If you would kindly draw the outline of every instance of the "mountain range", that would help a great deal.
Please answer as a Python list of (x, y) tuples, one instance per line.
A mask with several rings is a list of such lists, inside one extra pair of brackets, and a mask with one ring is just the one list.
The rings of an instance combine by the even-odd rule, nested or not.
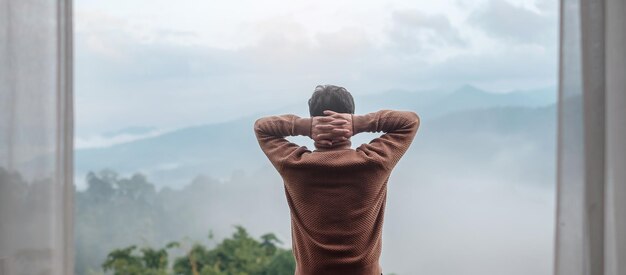
[[(555, 106), (556, 92), (554, 87), (530, 91), (516, 91), (505, 93), (492, 93), (467, 85), (450, 92), (393, 90), (381, 93), (355, 97), (356, 113), (365, 113), (385, 109), (413, 110), (422, 117), (422, 126), (411, 149), (427, 152), (446, 151), (439, 154), (450, 154), (453, 147), (464, 144), (473, 137), (478, 138), (463, 155), (473, 154), (477, 158), (500, 149), (493, 143), (484, 143), (479, 140), (480, 135), (503, 137), (520, 134), (524, 139), (534, 141), (545, 149), (550, 147), (550, 137), (554, 135), (556, 112)], [(253, 131), (254, 121), (261, 116), (288, 113), (305, 115), (307, 111), (305, 103), (276, 108), (270, 112), (253, 114), (226, 122), (188, 127), (107, 147), (76, 150), (75, 167), (77, 179), (81, 182), (87, 172), (112, 169), (122, 174), (140, 172), (150, 176), (158, 186), (180, 187), (196, 176), (203, 175), (219, 179), (226, 179), (243, 171), (271, 168), (259, 147)], [(377, 133), (365, 133), (352, 137), (353, 148), (381, 134)], [(131, 127), (128, 133), (124, 130), (105, 134), (109, 137), (119, 134), (144, 133), (155, 129), (148, 127)], [(313, 150), (312, 143), (307, 137), (289, 137), (290, 140)]]

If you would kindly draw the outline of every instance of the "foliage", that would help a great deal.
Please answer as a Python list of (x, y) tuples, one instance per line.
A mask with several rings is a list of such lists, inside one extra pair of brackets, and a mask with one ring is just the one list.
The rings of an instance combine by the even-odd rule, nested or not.
[(236, 230), (231, 237), (224, 240), (211, 249), (200, 243), (196, 243), (183, 255), (175, 259), (171, 269), (168, 261), (170, 249), (180, 247), (179, 243), (173, 242), (160, 249), (144, 248), (140, 249), (140, 253), (136, 253), (137, 246), (131, 246), (121, 249), (116, 249), (110, 252), (102, 266), (103, 270), (112, 272), (116, 275), (120, 274), (133, 275), (139, 274), (156, 275), (174, 274), (179, 275), (292, 275), (295, 270), (295, 260), (291, 251), (278, 247), (280, 240), (273, 234), (269, 233), (264, 235), (258, 240), (251, 237), (243, 226), (237, 225)]
[[(165, 187), (159, 189), (142, 174), (122, 175), (110, 170), (104, 170), (97, 172), (90, 172), (86, 178), (86, 188), (75, 192), (75, 275), (99, 275), (115, 273), (115, 265), (130, 269), (119, 273), (132, 274), (131, 262), (110, 262), (105, 273), (102, 264), (111, 252), (136, 245), (135, 249), (127, 252), (127, 257), (134, 256), (143, 264), (133, 266), (142, 270), (145, 266), (141, 247), (163, 248), (172, 240), (185, 240), (181, 247), (166, 249), (168, 262), (167, 274), (172, 274), (177, 258), (191, 251), (193, 241), (202, 239), (210, 227), (210, 245), (196, 247), (196, 254), (200, 255), (210, 248), (217, 248), (217, 240), (212, 240), (213, 231), (221, 236), (230, 235), (233, 229), (229, 224), (237, 224), (240, 220), (253, 221), (248, 229), (253, 230), (255, 225), (263, 223), (265, 211), (248, 211), (249, 207), (242, 205), (241, 201), (261, 197), (258, 192), (241, 193), (241, 186), (250, 186), (247, 181), (230, 182), (225, 184), (207, 177), (198, 177), (189, 184), (178, 190)], [(271, 266), (278, 270), (281, 263), (281, 255), (287, 253), (277, 248), (279, 241), (275, 234), (266, 234), (253, 240), (266, 251), (262, 265)], [(254, 245), (250, 245), (243, 236), (250, 237), (237, 229), (240, 243), (234, 243), (252, 249), (259, 249)], [(272, 197), (264, 197), (259, 203), (272, 199)], [(272, 271), (271, 274), (282, 274), (280, 271)], [(228, 249), (229, 245), (224, 245), (224, 250)], [(237, 216), (237, 220), (230, 217)]]
[[(106, 252), (116, 247), (126, 246), (135, 242), (139, 239), (149, 243), (162, 244), (163, 238), (155, 228), (171, 228), (171, 223), (177, 220), (168, 219), (161, 203), (157, 201), (157, 193), (153, 184), (147, 181), (146, 177), (140, 174), (136, 174), (128, 178), (119, 177), (116, 172), (109, 170), (104, 170), (98, 173), (89, 173), (86, 178), (87, 184), (87, 190), (75, 192), (75, 206), (76, 257), (75, 274), (88, 274), (97, 272), (96, 267), (106, 255)], [(130, 258), (132, 249), (128, 251), (119, 250), (120, 253), (126, 253)], [(120, 263), (109, 263), (113, 265)]]

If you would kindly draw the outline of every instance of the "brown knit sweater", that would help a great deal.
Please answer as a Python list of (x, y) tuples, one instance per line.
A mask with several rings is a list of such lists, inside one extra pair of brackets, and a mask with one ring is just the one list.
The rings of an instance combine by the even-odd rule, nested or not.
[(352, 115), (353, 134), (364, 132), (385, 132), (379, 137), (374, 139), (368, 144), (363, 144), (355, 149), (317, 150), (312, 151), (289, 141), (283, 137), (301, 135), (311, 137), (312, 118), (304, 118), (291, 114), (264, 117), (255, 121), (254, 128), (260, 147), (283, 178), (285, 192), (291, 215), (292, 246), (296, 263), (296, 275), (331, 275), (335, 274), (348, 275), (360, 275), (381, 274), (382, 268), (379, 263), (382, 245), (382, 232), (388, 179), (392, 170), (409, 147), (418, 129), (420, 121), (416, 113), (409, 111), (382, 110), (362, 115)]

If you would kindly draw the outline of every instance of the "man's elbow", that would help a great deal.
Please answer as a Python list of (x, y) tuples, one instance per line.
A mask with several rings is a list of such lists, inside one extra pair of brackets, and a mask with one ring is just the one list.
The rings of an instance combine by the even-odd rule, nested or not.
[(419, 121), (419, 116), (416, 112), (412, 111), (408, 111), (406, 112), (409, 118), (414, 121)]
[(258, 134), (259, 133), (262, 131), (262, 125), (264, 121), (265, 118), (261, 117), (263, 118), (259, 118), (255, 121), (253, 126), (254, 132)]
[(418, 114), (416, 112), (412, 111), (406, 111), (408, 122), (409, 120), (411, 124), (415, 125), (416, 128), (419, 127), (420, 122), (420, 118)]
[(418, 114), (412, 111), (408, 111), (409, 126), (415, 134), (418, 130), (420, 125), (420, 118)]

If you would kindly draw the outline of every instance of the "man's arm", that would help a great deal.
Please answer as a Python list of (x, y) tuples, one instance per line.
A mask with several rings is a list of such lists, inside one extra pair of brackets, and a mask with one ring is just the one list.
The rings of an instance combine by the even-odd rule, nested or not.
[(366, 151), (384, 166), (388, 169), (392, 169), (408, 149), (415, 136), (420, 124), (419, 116), (415, 112), (409, 111), (383, 110), (362, 115), (352, 115), (353, 135), (364, 132), (385, 132), (379, 137), (374, 139), (368, 144), (363, 144), (361, 150)]
[(296, 115), (290, 114), (270, 116), (257, 119), (254, 124), (254, 131), (261, 148), (275, 168), (280, 172), (284, 160), (297, 149), (301, 147), (300, 146), (285, 139), (286, 136), (296, 136), (301, 135), (311, 137), (312, 118), (302, 118)]

